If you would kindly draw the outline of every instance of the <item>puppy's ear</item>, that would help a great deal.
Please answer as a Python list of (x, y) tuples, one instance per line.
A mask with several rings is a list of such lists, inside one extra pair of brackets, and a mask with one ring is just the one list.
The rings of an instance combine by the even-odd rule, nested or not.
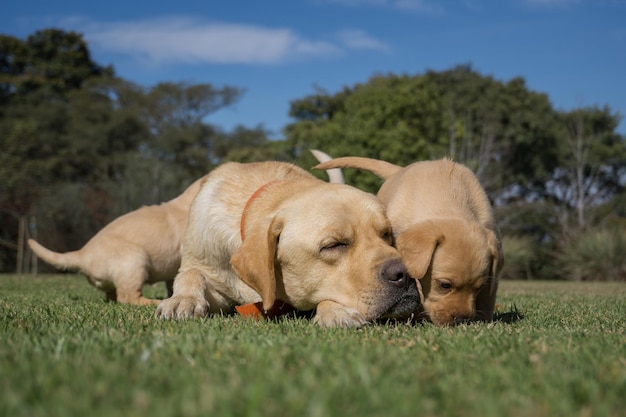
[(487, 230), (487, 241), (488, 247), (492, 257), (491, 263), (491, 267), (490, 274), (491, 272), (490, 292), (491, 296), (496, 294), (498, 282), (497, 277), (499, 273), (502, 268), (504, 262), (504, 258), (500, 240), (497, 234), (491, 230)]
[(231, 257), (230, 262), (238, 276), (261, 296), (264, 310), (269, 311), (273, 305), (276, 299), (276, 278), (275, 263), (278, 240), (283, 227), (283, 221), (274, 218), (268, 226), (261, 225), (246, 236), (241, 246)]
[(491, 322), (493, 319), (495, 309), (496, 295), (498, 284), (498, 276), (503, 264), (503, 252), (501, 246), (500, 240), (496, 232), (489, 229), (486, 230), (487, 243), (486, 242), (491, 258), (491, 262), (489, 272), (488, 282), (478, 293), (476, 297), (476, 320)]
[(424, 221), (417, 224), (403, 232), (396, 238), (396, 246), (410, 274), (416, 279), (422, 279), (426, 274), (430, 266), (437, 245), (444, 241), (444, 235), (442, 230), (432, 221)]

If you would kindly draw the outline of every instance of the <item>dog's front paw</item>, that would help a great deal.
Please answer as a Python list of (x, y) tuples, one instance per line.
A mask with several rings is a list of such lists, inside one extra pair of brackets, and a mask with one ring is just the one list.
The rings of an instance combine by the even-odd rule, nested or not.
[(331, 301), (324, 301), (317, 305), (316, 313), (313, 322), (316, 324), (327, 327), (361, 327), (367, 324), (367, 320), (356, 310)]
[(173, 297), (163, 300), (158, 305), (155, 313), (157, 318), (168, 319), (185, 319), (195, 317), (206, 317), (209, 311), (209, 304), (205, 299), (201, 298), (185, 296), (173, 296)]

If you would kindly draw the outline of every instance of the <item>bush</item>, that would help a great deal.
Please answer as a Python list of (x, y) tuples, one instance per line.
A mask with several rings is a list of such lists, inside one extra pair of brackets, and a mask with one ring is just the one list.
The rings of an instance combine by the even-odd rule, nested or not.
[(626, 227), (615, 227), (589, 230), (583, 233), (569, 245), (565, 247), (556, 260), (566, 279), (578, 281), (626, 281)]
[(500, 276), (503, 279), (524, 279), (528, 280), (533, 279), (532, 265), (536, 257), (532, 239), (530, 237), (504, 236), (502, 241), (505, 261)]

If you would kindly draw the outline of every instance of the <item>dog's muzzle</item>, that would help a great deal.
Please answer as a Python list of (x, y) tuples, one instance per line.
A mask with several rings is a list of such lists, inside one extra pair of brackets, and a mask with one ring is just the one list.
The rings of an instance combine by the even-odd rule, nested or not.
[(385, 318), (392, 318), (396, 319), (403, 318), (409, 318), (418, 310), (422, 303), (421, 297), (417, 287), (417, 281), (412, 278), (409, 278), (409, 282), (407, 290), (401, 294), (399, 296), (382, 317)]
[(386, 318), (408, 318), (420, 307), (422, 302), (420, 292), (418, 288), (419, 282), (410, 276), (404, 264), (400, 261), (393, 260), (385, 264), (381, 272), (381, 278), (394, 289), (390, 293), (392, 300), (390, 306), (382, 317)]

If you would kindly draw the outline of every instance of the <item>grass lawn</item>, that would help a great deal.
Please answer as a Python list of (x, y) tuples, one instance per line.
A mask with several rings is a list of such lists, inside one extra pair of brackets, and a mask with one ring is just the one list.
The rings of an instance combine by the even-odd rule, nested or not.
[[(103, 294), (87, 284), (86, 279), (74, 275), (0, 276), (0, 416), (20, 417), (177, 416), (382, 416), (479, 416), (483, 417), (626, 416), (626, 283), (593, 284), (562, 282), (503, 282), (498, 296), (498, 322), (441, 328), (428, 324), (375, 324), (359, 330), (318, 328), (305, 319), (284, 319), (274, 322), (258, 322), (236, 316), (177, 322), (156, 320), (153, 308), (105, 303)], [(161, 286), (149, 288), (148, 296), (165, 296), (165, 290)]]

